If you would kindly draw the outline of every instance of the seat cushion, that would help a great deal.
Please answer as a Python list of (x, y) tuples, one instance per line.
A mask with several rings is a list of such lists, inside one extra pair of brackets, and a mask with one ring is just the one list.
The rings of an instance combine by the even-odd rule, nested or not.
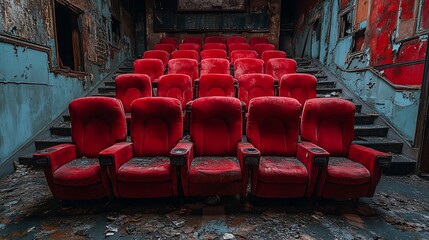
[(142, 158), (134, 158), (124, 164), (119, 168), (117, 177), (119, 181), (128, 182), (157, 182), (168, 181), (171, 179), (170, 164), (168, 157), (146, 157)]
[(67, 186), (85, 186), (95, 184), (101, 182), (100, 166), (97, 158), (78, 158), (58, 168), (53, 174), (53, 180), (54, 184), (62, 185)]
[(204, 157), (198, 157), (193, 160), (190, 167), (189, 172), (189, 181), (195, 183), (229, 183), (234, 181), (238, 181), (242, 179), (241, 169), (237, 158), (233, 157), (212, 157), (206, 156)]
[(306, 168), (300, 161), (295, 158), (289, 157), (266, 156), (262, 156), (260, 160), (259, 169), (258, 167), (259, 174), (258, 181), (269, 183), (306, 183), (308, 180), (308, 173)]
[(370, 181), (370, 172), (361, 164), (350, 160), (346, 158), (338, 157), (331, 157), (329, 159), (327, 179), (328, 182), (339, 184), (355, 185), (362, 184), (366, 183)]

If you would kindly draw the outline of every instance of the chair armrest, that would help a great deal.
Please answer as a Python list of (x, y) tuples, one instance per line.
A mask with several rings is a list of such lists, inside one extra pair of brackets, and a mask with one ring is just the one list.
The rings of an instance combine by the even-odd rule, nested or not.
[(54, 171), (63, 165), (75, 159), (76, 159), (76, 146), (73, 144), (60, 144), (55, 146), (47, 148), (43, 150), (36, 151), (33, 155), (34, 162), (30, 165), (41, 167), (50, 167), (52, 171)]
[(391, 163), (392, 157), (391, 155), (374, 149), (359, 145), (353, 144), (352, 144), (349, 149), (349, 153), (348, 158), (363, 165), (372, 172), (375, 168), (380, 167), (389, 167)]
[(184, 165), (189, 166), (193, 158), (193, 143), (189, 141), (180, 141), (170, 152), (170, 164), (177, 167), (184, 166)]
[(99, 161), (101, 166), (114, 166), (116, 170), (117, 169), (126, 162), (133, 158), (133, 153), (132, 149), (133, 143), (127, 142), (119, 142), (121, 143), (117, 143), (106, 149), (105, 149), (99, 153)]
[(328, 164), (330, 154), (324, 149), (310, 142), (303, 141), (303, 142), (298, 143), (297, 150), (297, 159), (305, 164), (307, 167), (312, 166), (327, 166)]
[(260, 161), (261, 154), (259, 150), (254, 147), (251, 143), (240, 142), (239, 144), (238, 142), (238, 158), (243, 165), (252, 166), (258, 166)]

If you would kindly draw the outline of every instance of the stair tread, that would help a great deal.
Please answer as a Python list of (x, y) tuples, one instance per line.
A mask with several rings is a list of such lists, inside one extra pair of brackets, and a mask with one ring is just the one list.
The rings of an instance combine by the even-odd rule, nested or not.
[(370, 125), (355, 125), (355, 129), (388, 129), (388, 127), (374, 124)]

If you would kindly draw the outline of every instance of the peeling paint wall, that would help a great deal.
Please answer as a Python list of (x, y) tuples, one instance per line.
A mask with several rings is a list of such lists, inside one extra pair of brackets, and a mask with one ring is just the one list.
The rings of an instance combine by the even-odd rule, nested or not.
[(3, 170), (12, 166), (10, 156), (47, 125), (58, 117), (67, 107), (70, 100), (86, 94), (115, 67), (124, 60), (131, 57), (134, 50), (134, 28), (132, 16), (127, 9), (121, 7), (122, 12), (120, 18), (121, 24), (125, 27), (120, 42), (113, 48), (109, 37), (111, 33), (111, 12), (110, 0), (98, 0), (94, 1), (78, 0), (57, 0), (70, 9), (76, 9), (82, 12), (79, 17), (82, 42), (82, 48), (85, 72), (68, 72), (59, 66), (57, 57), (56, 34), (54, 17), (55, 13), (54, 0), (22, 0), (18, 1), (6, 0), (0, 2), (0, 164)]
[[(420, 93), (420, 87), (423, 76), (424, 61), (426, 52), (428, 28), (422, 28), (429, 15), (429, 0), (404, 0), (394, 1), (382, 0), (378, 1), (362, 0), (322, 0), (309, 3), (305, 0), (298, 8), (299, 14), (297, 20), (295, 43), (295, 56), (315, 57), (337, 75), (343, 79), (346, 85), (387, 119), (404, 136), (412, 143), (414, 139)], [(321, 26), (320, 54), (314, 54), (314, 34), (311, 34), (315, 16), (320, 18)], [(352, 18), (346, 24), (351, 25), (352, 32), (341, 32), (345, 22), (345, 16), (349, 11)], [(359, 44), (360, 48), (356, 49), (354, 44)], [(358, 33), (363, 33), (360, 38)]]

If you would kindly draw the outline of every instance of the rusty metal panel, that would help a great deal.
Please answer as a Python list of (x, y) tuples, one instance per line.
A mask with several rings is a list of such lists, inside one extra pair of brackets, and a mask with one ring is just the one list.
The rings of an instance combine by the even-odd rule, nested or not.
[(369, 0), (357, 0), (356, 16), (355, 21), (354, 29), (356, 30), (359, 29), (359, 24), (367, 20), (368, 18), (369, 4)]

